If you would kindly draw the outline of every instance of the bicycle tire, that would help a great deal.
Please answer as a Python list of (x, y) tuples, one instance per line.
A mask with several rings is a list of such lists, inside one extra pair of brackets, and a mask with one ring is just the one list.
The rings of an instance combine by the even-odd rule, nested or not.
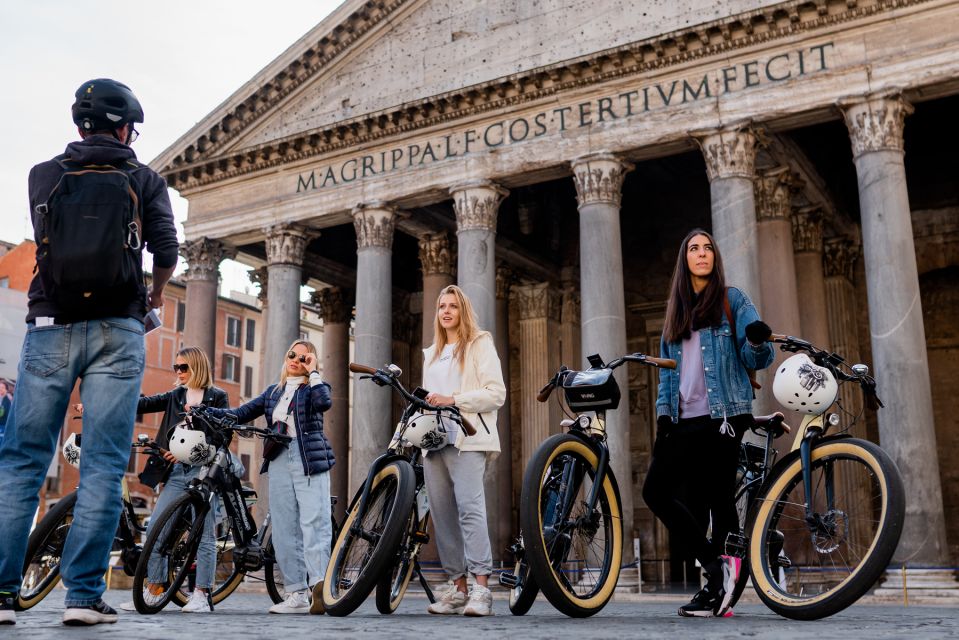
[[(225, 522), (227, 523), (226, 530), (222, 535), (216, 535), (215, 539), (216, 549), (216, 562), (214, 570), (214, 587), (211, 592), (211, 599), (214, 605), (220, 603), (232, 594), (244, 580), (246, 571), (236, 565), (233, 555), (233, 550), (236, 546), (235, 530), (228, 517)], [(183, 593), (178, 590), (178, 596), (185, 597)], [(183, 604), (187, 603), (185, 598)]]
[[(746, 525), (749, 514), (749, 510), (761, 488), (757, 482), (750, 481), (744, 486), (736, 488), (735, 499), (739, 525), (742, 532), (746, 532)], [(740, 572), (735, 585), (732, 597), (728, 606), (731, 610), (739, 602), (750, 580), (748, 554), (741, 559)]]
[[(202, 534), (205, 511), (210, 506), (188, 492), (176, 497), (157, 518), (146, 541), (134, 575), (133, 588), (133, 600), (136, 610), (142, 614), (154, 614), (160, 611), (179, 594), (179, 589), (188, 576), (198, 548)], [(143, 594), (144, 586), (147, 581), (149, 560), (155, 549), (163, 556), (167, 556), (167, 579), (163, 594), (148, 603)], [(169, 531), (164, 535), (169, 525)], [(172, 563), (169, 556), (173, 556)]]
[[(819, 441), (811, 450), (814, 509), (821, 506), (820, 491), (825, 492), (824, 484), (829, 478), (866, 488), (867, 499), (857, 495), (847, 496), (835, 491), (833, 508), (822, 515), (822, 524), (813, 533), (804, 520), (803, 505), (806, 499), (799, 453), (794, 451), (775, 466), (750, 515), (750, 536), (749, 546), (750, 572), (757, 594), (768, 607), (781, 616), (799, 620), (816, 620), (835, 614), (854, 603), (872, 587), (887, 567), (899, 541), (904, 521), (905, 499), (901, 477), (894, 463), (882, 449), (870, 442), (852, 438)], [(794, 565), (795, 571), (787, 571), (787, 585), (777, 585), (771, 574), (767, 543), (769, 530), (778, 532), (787, 555), (801, 562), (806, 558), (829, 560), (826, 569)], [(853, 567), (845, 558), (855, 560)]]
[(524, 559), (517, 559), (514, 565), (514, 574), (518, 581), (516, 586), (510, 589), (509, 603), (509, 608), (511, 613), (516, 616), (521, 616), (526, 614), (530, 609), (535, 601), (536, 597), (539, 592), (539, 588), (530, 570), (529, 563)]
[(72, 523), (72, 518), (77, 496), (75, 491), (60, 500), (45, 514), (29, 537), (22, 573), (21, 587), (15, 605), (18, 610), (27, 610), (41, 602), (60, 581), (60, 562), (66, 537)]
[[(521, 504), (521, 527), (528, 545), (526, 550), (531, 571), (540, 589), (554, 607), (570, 617), (588, 617), (598, 612), (607, 604), (613, 593), (620, 573), (623, 545), (622, 509), (617, 483), (609, 468), (600, 491), (596, 509), (591, 516), (583, 514), (576, 517), (577, 525), (573, 532), (583, 536), (586, 549), (591, 547), (601, 524), (604, 541), (601, 563), (594, 569), (586, 558), (578, 561), (572, 570), (563, 569), (561, 565), (569, 562), (568, 556), (575, 543), (560, 544), (565, 539), (557, 535), (548, 542), (544, 533), (543, 515), (544, 501), (554, 494), (553, 488), (557, 483), (546, 475), (562, 455), (561, 466), (571, 463), (583, 472), (574, 483), (577, 494), (585, 483), (586, 476), (593, 477), (598, 465), (598, 457), (592, 448), (580, 438), (567, 434), (559, 434), (549, 438), (542, 443), (529, 462), (524, 475)], [(583, 590), (582, 584), (592, 577), (596, 579), (581, 598), (578, 590)], [(565, 573), (576, 574), (580, 581), (576, 588)], [(593, 520), (588, 528), (584, 521), (587, 517)], [(596, 532), (588, 532), (595, 525)], [(564, 514), (565, 521), (570, 514)]]
[(278, 604), (283, 602), (285, 598), (284, 583), (284, 579), (277, 562), (275, 551), (272, 541), (272, 530), (266, 536), (264, 542), (264, 580), (266, 584), (267, 591), (273, 603)]
[(419, 531), (425, 530), (428, 513), (422, 522), (417, 518), (417, 509), (414, 501), (408, 523), (405, 529), (392, 567), (382, 574), (376, 585), (375, 596), (376, 607), (381, 614), (388, 615), (393, 613), (398, 607), (406, 592), (415, 568), (415, 556), (411, 545), (414, 535)]
[[(413, 502), (416, 483), (414, 470), (406, 460), (396, 460), (387, 464), (373, 477), (365, 513), (360, 514), (359, 491), (332, 550), (329, 564), (324, 578), (323, 599), (327, 614), (334, 616), (347, 616), (362, 604), (375, 587), (378, 580), (394, 558), (403, 534)], [(372, 539), (368, 540), (351, 532), (352, 525), (360, 517), (364, 534)], [(363, 543), (372, 543), (368, 549), (363, 549)]]

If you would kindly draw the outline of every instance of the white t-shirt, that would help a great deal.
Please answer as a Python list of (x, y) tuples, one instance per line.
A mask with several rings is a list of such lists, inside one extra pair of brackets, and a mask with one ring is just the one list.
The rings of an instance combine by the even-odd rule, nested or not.
[(430, 392), (450, 396), (460, 391), (462, 376), (460, 365), (454, 355), (456, 344), (447, 344), (438, 358), (426, 364), (426, 368), (423, 378), (423, 387)]
[[(286, 429), (286, 435), (295, 438), (296, 434), (293, 414), (295, 410), (291, 405), (295, 393), (298, 388), (308, 380), (305, 376), (287, 377), (286, 385), (278, 402), (273, 411), (272, 416), (274, 423), (286, 423), (288, 425)], [(282, 430), (279, 424), (276, 424), (277, 428)]]

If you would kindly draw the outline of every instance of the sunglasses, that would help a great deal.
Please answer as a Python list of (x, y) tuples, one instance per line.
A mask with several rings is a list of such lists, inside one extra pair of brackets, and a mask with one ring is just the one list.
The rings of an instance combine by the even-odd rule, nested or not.
[(287, 357), (288, 360), (297, 360), (301, 363), (306, 363), (306, 355), (298, 355), (292, 350), (288, 352)]
[(179, 373), (187, 373), (190, 368), (188, 364), (174, 364), (173, 367), (174, 372)]

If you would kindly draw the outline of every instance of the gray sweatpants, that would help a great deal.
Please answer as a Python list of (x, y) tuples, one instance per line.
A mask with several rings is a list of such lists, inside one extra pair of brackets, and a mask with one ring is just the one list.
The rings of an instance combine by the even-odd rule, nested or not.
[(484, 476), (486, 461), (486, 452), (474, 451), (460, 451), (451, 445), (440, 450), (431, 452), (424, 458), (424, 475), (434, 527), (438, 554), (444, 570), (453, 581), (464, 576), (467, 571), (475, 575), (490, 575), (492, 571), (492, 555), (485, 504)]

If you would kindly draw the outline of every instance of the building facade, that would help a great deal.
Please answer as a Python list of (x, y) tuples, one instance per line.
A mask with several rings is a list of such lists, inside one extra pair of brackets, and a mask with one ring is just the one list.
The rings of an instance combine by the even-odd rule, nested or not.
[[(355, 308), (355, 361), (373, 365), (399, 363), (408, 382), (418, 382), (422, 364), (418, 350), (432, 341), (431, 310), (440, 287), (456, 281), (471, 295), (483, 326), (495, 334), (511, 394), (500, 419), (503, 451), (487, 486), (496, 557), (517, 530), (515, 512), (525, 460), (545, 437), (559, 429), (560, 409), (532, 398), (561, 363), (578, 368), (592, 352), (609, 359), (631, 350), (657, 354), (668, 284), (680, 239), (697, 225), (712, 230), (724, 255), (728, 281), (746, 290), (775, 331), (801, 336), (873, 366), (886, 408), (866, 421), (859, 434), (878, 440), (900, 465), (909, 495), (907, 525), (895, 560), (919, 567), (954, 566), (959, 558), (959, 478), (948, 460), (959, 451), (955, 416), (959, 258), (959, 191), (948, 154), (958, 140), (953, 115), (959, 107), (959, 3), (954, 0), (734, 0), (726, 3), (557, 0), (541, 3), (416, 0), (348, 0), (156, 159), (152, 165), (189, 201), (187, 300), (200, 317), (213, 319), (216, 264), (229, 255), (255, 266), (267, 292), (264, 367), (272, 371), (299, 330), (298, 287), (311, 284), (323, 319), (324, 376), (335, 389), (349, 390), (347, 359), (351, 312)], [(648, 370), (623, 368), (616, 373), (630, 400), (607, 424), (623, 500), (627, 538), (640, 539), (644, 577), (667, 580), (680, 555), (639, 497), (653, 439), (656, 376)], [(392, 432), (397, 407), (387, 394), (356, 381), (351, 402), (336, 403), (327, 423), (340, 460), (333, 492), (355, 489)], [(212, 339), (209, 320), (185, 331), (199, 345)], [(774, 407), (769, 393), (757, 399), (757, 411)]]

